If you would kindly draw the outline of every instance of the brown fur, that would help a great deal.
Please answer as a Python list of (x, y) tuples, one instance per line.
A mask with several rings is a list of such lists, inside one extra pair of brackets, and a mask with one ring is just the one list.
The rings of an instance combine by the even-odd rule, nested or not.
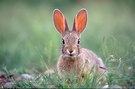
[(102, 61), (96, 54), (89, 50), (84, 48), (81, 48), (79, 41), (80, 41), (81, 34), (86, 26), (87, 20), (87, 11), (85, 9), (81, 9), (76, 16), (74, 20), (73, 28), (71, 32), (69, 29), (66, 20), (64, 16), (60, 11), (61, 10), (55, 9), (57, 10), (54, 10), (53, 18), (54, 20), (54, 24), (57, 30), (61, 35), (63, 40), (63, 43), (61, 49), (61, 54), (57, 63), (58, 75), (59, 73), (60, 77), (64, 77), (66, 73), (70, 73), (68, 74), (74, 73), (78, 75), (76, 76), (80, 76), (84, 74), (85, 73), (90, 73), (91, 70), (94, 65), (98, 66), (97, 67), (93, 69), (95, 70), (97, 74), (100, 74), (104, 72), (105, 71), (105, 67)]

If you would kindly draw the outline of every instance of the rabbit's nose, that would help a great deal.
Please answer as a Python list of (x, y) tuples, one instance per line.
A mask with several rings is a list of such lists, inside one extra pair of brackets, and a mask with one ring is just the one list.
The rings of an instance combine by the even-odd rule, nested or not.
[(71, 50), (68, 52), (72, 53), (74, 51)]
[(72, 50), (67, 50), (68, 55), (69, 54), (73, 54), (74, 51)]

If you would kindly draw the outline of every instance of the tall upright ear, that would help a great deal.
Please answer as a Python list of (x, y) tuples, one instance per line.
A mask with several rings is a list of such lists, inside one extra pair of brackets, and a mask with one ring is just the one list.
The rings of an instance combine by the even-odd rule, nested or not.
[(81, 9), (76, 16), (74, 20), (73, 29), (71, 30), (74, 30), (80, 34), (81, 34), (84, 29), (85, 29), (87, 22), (87, 13), (86, 9)]
[(61, 34), (66, 30), (68, 30), (68, 26), (65, 18), (61, 11), (57, 9), (55, 9), (53, 13), (53, 18), (54, 24), (59, 33)]

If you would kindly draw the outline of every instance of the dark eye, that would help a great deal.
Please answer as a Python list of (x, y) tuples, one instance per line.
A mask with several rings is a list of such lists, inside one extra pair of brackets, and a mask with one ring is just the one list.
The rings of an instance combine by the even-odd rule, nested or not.
[(80, 39), (78, 39), (78, 44), (80, 44)]
[(62, 43), (65, 44), (64, 38), (63, 40), (62, 38)]

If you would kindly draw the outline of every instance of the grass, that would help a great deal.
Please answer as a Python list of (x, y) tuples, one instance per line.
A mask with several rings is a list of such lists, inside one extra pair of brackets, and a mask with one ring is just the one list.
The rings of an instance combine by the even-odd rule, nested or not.
[[(128, 54), (127, 52), (124, 56), (118, 57), (119, 51), (117, 51), (113, 49), (111, 51), (111, 48), (106, 46), (106, 42), (108, 43), (107, 39), (105, 37), (103, 40), (102, 47), (105, 48), (101, 50), (104, 51), (101, 53), (106, 54), (106, 58), (105, 62), (104, 62), (107, 68), (106, 76), (106, 80), (105, 81), (100, 83), (100, 80), (102, 76), (98, 76), (98, 78), (91, 69), (91, 73), (89, 75), (85, 76), (83, 82), (81, 79), (79, 83), (77, 80), (78, 79), (74, 74), (72, 75), (68, 75), (70, 76), (61, 79), (58, 75), (57, 71), (56, 69), (55, 74), (49, 76), (43, 73), (39, 72), (35, 70), (28, 72), (27, 69), (23, 69), (25, 70), (22, 72), (22, 70), (18, 70), (18, 72), (16, 73), (22, 74), (22, 73), (26, 73), (30, 74), (36, 78), (33, 80), (23, 80), (19, 82), (18, 81), (12, 86), (15, 88), (100, 88), (108, 84), (109, 88), (120, 88), (118, 87), (125, 88), (134, 88), (135, 86), (135, 74), (134, 67), (131, 65), (134, 65), (135, 61), (134, 56), (135, 58), (134, 54), (135, 52), (133, 44), (130, 48), (127, 49)], [(111, 40), (111, 42), (114, 41), (115, 47), (117, 50), (118, 45), (115, 41), (117, 40)], [(71, 79), (69, 84), (67, 84), (67, 78)], [(9, 76), (10, 75), (6, 68), (7, 76)], [(110, 53), (109, 54), (107, 50), (108, 50), (111, 52), (111, 56)], [(42, 61), (44, 65), (45, 66), (46, 64)], [(17, 74), (13, 75), (16, 76), (16, 75)], [(104, 47), (105, 46), (107, 47)], [(113, 54), (114, 53), (116, 54)]]
[[(43, 73), (40, 73), (36, 75), (31, 75), (35, 77), (34, 80), (27, 79), (19, 81), (20, 82), (13, 80), (16, 78), (12, 78), (12, 79), (14, 83), (12, 86), (13, 89), (14, 88), (95, 88), (102, 87), (104, 83), (100, 83), (99, 85), (101, 75), (100, 77), (95, 75), (93, 70), (90, 71), (92, 72), (83, 78), (85, 79), (79, 79), (73, 74), (70, 75), (61, 79), (58, 75), (57, 71), (55, 71), (55, 74), (51, 75), (47, 75)], [(10, 72), (5, 69), (5, 70), (7, 73), (7, 78), (9, 78), (10, 74), (11, 76)], [(68, 83), (67, 84), (67, 79), (70, 79), (70, 82)], [(3, 87), (6, 88), (11, 88), (11, 87), (5, 86), (7, 87)], [(16, 74), (18, 73), (14, 74), (14, 76), (18, 75)]]
[[(100, 80), (102, 76), (96, 76), (93, 71), (92, 69), (91, 72), (89, 75), (85, 76), (83, 82), (82, 80), (76, 81), (79, 79), (73, 74), (72, 76), (72, 74), (67, 77), (61, 79), (58, 75), (57, 71), (56, 69), (55, 74), (51, 75), (47, 75), (45, 74), (34, 70), (34, 71), (30, 73), (25, 69), (24, 68), (25, 72), (22, 72), (22, 70), (20, 70), (22, 73), (26, 73), (30, 74), (36, 78), (33, 80), (25, 79), (27, 80), (21, 80), (19, 83), (18, 81), (11, 87), (18, 88), (100, 88), (108, 84), (109, 88), (120, 88), (118, 87), (125, 88), (133, 88), (135, 85), (135, 77), (134, 79), (135, 72), (133, 67), (129, 68), (131, 65), (129, 67), (128, 62), (132, 62), (128, 60), (125, 60), (126, 56), (130, 56), (129, 55), (128, 53), (125, 57), (121, 58), (119, 58), (114, 55), (110, 55), (106, 58), (105, 62), (106, 66), (108, 69), (106, 76), (106, 80), (104, 82), (100, 82)], [(67, 84), (67, 78), (71, 79), (69, 84)], [(7, 73), (7, 76), (11, 75), (9, 74), (11, 73), (6, 70), (8, 69), (5, 69)], [(132, 60), (133, 62), (133, 59), (129, 59)], [(18, 71), (17, 73), (19, 73), (19, 70)], [(16, 76), (16, 75), (17, 74), (13, 75)], [(130, 51), (132, 50), (127, 50)], [(43, 63), (45, 66), (44, 62)]]
[[(131, 88), (135, 87), (135, 43), (135, 24), (134, 26), (135, 20), (135, 11), (134, 13), (135, 6), (133, 0), (127, 1), (126, 0), (120, 1), (111, 0), (107, 1), (93, 1), (87, 0), (83, 2), (75, 1), (67, 1), (66, 6), (63, 2), (51, 1), (38, 1), (34, 0), (34, 1), (29, 0), (25, 1), (6, 1), (1, 0), (0, 3), (0, 70), (7, 72), (7, 77), (8, 79), (11, 71), (16, 71), (14, 76), (18, 76), (25, 73), (30, 74), (36, 78), (33, 81), (29, 80), (23, 80), (20, 82), (15, 81), (15, 85), (12, 87), (31, 88), (44, 88), (48, 87), (69, 88), (79, 88), (83, 87), (96, 88), (102, 87), (109, 84), (109, 87), (113, 87), (117, 84), (123, 88)], [(52, 14), (55, 7), (61, 10), (67, 19), (70, 29), (72, 26), (73, 18), (79, 9), (84, 8), (88, 9), (88, 23), (86, 29), (82, 35), (81, 40), (81, 46), (90, 49), (102, 58), (108, 70), (106, 77), (106, 81), (100, 84), (98, 78), (93, 75), (85, 77), (85, 81), (81, 83), (76, 82), (77, 77), (73, 75), (70, 76), (71, 84), (67, 85), (66, 78), (60, 79), (57, 73), (57, 69), (55, 74), (48, 76), (44, 74), (45, 69), (55, 68), (59, 55), (59, 51), (61, 43), (61, 39), (53, 24), (52, 18)]]

